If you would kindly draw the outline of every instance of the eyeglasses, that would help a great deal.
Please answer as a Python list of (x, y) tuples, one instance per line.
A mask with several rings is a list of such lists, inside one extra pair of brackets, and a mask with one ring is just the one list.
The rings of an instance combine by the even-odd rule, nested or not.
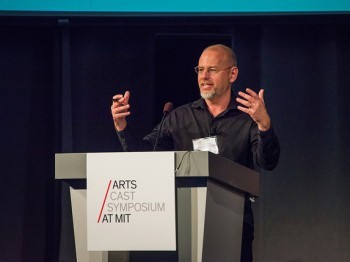
[[(208, 67), (207, 70), (210, 75), (214, 75), (220, 72), (228, 69), (233, 67), (235, 66), (231, 66), (221, 69), (216, 68), (218, 67)], [(204, 73), (206, 69), (205, 67), (198, 66), (197, 65), (194, 69), (197, 74), (202, 74)]]

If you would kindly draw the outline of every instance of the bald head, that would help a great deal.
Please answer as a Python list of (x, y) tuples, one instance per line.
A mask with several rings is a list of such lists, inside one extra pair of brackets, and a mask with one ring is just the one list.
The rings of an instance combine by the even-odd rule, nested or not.
[(222, 54), (221, 55), (224, 63), (225, 62), (227, 65), (236, 66), (237, 66), (237, 59), (235, 54), (233, 50), (230, 48), (224, 45), (220, 44), (215, 44), (217, 45), (213, 45), (209, 46), (203, 50), (203, 54), (206, 51), (215, 51)]

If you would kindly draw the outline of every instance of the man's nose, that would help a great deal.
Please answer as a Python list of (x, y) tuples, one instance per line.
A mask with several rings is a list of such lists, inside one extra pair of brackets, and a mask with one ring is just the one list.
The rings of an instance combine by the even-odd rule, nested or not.
[(204, 69), (202, 75), (202, 77), (206, 79), (210, 78), (210, 76), (211, 74), (209, 69)]

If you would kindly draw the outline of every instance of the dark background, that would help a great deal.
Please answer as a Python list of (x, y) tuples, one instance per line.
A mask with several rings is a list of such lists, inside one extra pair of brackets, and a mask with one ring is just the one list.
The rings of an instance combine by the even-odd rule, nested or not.
[(54, 180), (54, 154), (64, 152), (109, 152), (121, 150), (116, 138), (110, 113), (111, 98), (114, 94), (130, 90), (132, 113), (128, 121), (140, 135), (145, 134), (160, 120), (164, 103), (171, 100), (176, 106), (198, 99), (198, 89), (194, 70), (202, 49), (210, 44), (223, 43), (233, 47), (238, 56), (239, 78), (235, 85), (235, 90), (250, 87), (256, 90), (265, 89), (265, 101), (281, 144), (282, 151), (279, 166), (273, 172), (262, 172), (261, 181), (262, 195), (254, 205), (256, 229), (254, 247), (255, 261), (350, 261), (350, 199), (349, 195), (350, 181), (349, 117), (350, 77), (350, 15), (299, 15), (269, 16), (260, 16), (80, 17), (13, 17), (0, 16), (0, 65), (1, 163), (0, 204), (0, 261), (74, 261), (72, 240), (60, 232), (69, 231), (69, 212), (62, 202), (66, 197), (66, 185)]

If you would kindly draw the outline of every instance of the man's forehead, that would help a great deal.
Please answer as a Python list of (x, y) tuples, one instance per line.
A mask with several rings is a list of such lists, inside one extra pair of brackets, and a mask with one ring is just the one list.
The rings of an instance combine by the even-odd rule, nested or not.
[(203, 53), (199, 60), (199, 64), (205, 64), (209, 66), (216, 66), (221, 64), (225, 62), (226, 58), (224, 54), (221, 52), (214, 51), (208, 50), (204, 52)]

